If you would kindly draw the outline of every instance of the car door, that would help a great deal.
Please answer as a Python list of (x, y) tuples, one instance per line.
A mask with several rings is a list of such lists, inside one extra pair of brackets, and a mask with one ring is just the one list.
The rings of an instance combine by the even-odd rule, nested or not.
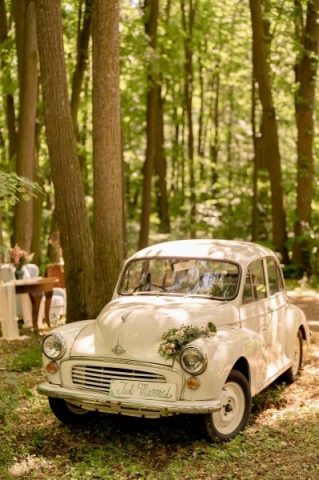
[(267, 290), (267, 286), (265, 274), (265, 270), (263, 258), (254, 262), (248, 267), (243, 287), (242, 298), (242, 302), (239, 308), (241, 326), (252, 331), (256, 334), (256, 340), (259, 344), (261, 349), (258, 361), (258, 368), (256, 368), (256, 375), (255, 382), (257, 391), (264, 385), (266, 381), (269, 358), (268, 345), (269, 341), (268, 328), (266, 324), (267, 320), (267, 311), (268, 305)]
[(267, 323), (270, 336), (268, 340), (272, 350), (272, 357), (274, 362), (275, 360), (277, 370), (281, 370), (286, 365), (287, 361), (285, 354), (285, 336), (284, 327), (287, 304), (287, 295), (285, 289), (281, 270), (279, 265), (274, 258), (267, 258), (265, 261), (268, 295), (267, 310)]

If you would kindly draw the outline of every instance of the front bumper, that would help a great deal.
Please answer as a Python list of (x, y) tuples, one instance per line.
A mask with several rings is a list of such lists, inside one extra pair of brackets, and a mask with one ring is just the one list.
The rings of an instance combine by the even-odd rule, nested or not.
[(191, 401), (177, 401), (171, 402), (137, 399), (123, 399), (111, 397), (107, 395), (93, 392), (76, 391), (46, 382), (39, 385), (38, 392), (41, 394), (49, 397), (60, 398), (85, 409), (90, 410), (116, 414), (121, 414), (140, 417), (153, 418), (183, 413), (192, 414), (201, 414), (215, 412), (221, 410), (221, 402), (217, 400)]

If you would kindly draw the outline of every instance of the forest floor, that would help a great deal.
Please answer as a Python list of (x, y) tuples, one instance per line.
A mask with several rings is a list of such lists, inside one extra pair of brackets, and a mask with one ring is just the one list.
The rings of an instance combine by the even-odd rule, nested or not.
[(294, 384), (287, 386), (279, 381), (254, 398), (252, 415), (247, 428), (231, 442), (221, 445), (208, 444), (199, 431), (196, 416), (181, 416), (155, 420), (138, 419), (108, 415), (97, 415), (94, 423), (80, 427), (67, 427), (58, 422), (49, 410), (46, 398), (37, 394), (36, 388), (43, 377), (40, 364), (40, 339), (33, 336), (17, 341), (0, 340), (0, 480), (24, 479), (49, 480), (135, 480), (139, 479), (156, 480), (207, 480), (302, 480), (317, 480), (319, 475), (319, 297), (313, 292), (301, 292), (297, 290), (291, 293), (292, 301), (300, 305), (312, 323), (313, 333), (310, 347), (305, 353), (305, 364), (301, 376)]

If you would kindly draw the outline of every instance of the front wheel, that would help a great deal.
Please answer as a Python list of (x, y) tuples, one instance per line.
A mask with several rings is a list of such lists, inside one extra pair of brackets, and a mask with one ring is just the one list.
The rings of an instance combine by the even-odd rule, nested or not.
[(217, 442), (227, 441), (236, 436), (238, 432), (242, 430), (246, 425), (250, 415), (252, 402), (250, 390), (248, 382), (244, 375), (238, 371), (232, 370), (226, 381), (221, 393), (220, 399), (222, 406), (220, 411), (203, 415), (205, 431), (210, 440)]
[(62, 399), (55, 398), (51, 397), (48, 397), (49, 405), (51, 410), (58, 420), (65, 424), (78, 424), (86, 422), (91, 415), (93, 413), (89, 411), (68, 402)]

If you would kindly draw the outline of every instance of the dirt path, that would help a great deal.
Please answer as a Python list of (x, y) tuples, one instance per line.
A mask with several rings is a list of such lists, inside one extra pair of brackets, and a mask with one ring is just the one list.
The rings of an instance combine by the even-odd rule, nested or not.
[(300, 289), (295, 289), (295, 290), (288, 292), (289, 297), (292, 302), (302, 308), (306, 316), (312, 331), (319, 332), (319, 293), (314, 290)]

